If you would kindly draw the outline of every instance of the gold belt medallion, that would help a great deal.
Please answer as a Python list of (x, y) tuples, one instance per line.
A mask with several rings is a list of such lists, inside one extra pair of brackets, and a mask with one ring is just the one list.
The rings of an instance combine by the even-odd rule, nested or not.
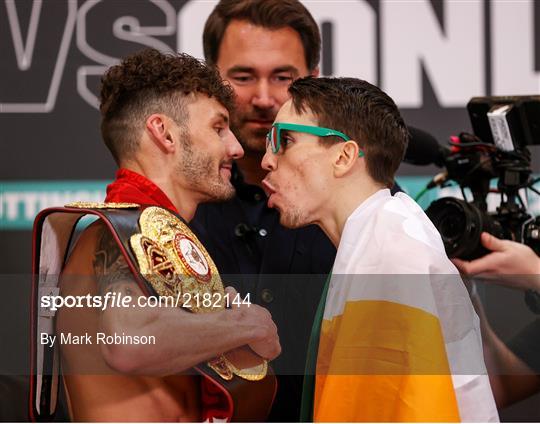
[(212, 299), (210, 306), (204, 306), (202, 302), (184, 302), (192, 312), (210, 312), (224, 307), (224, 288), (215, 264), (204, 247), (185, 223), (168, 211), (159, 207), (148, 207), (142, 213), (139, 219), (141, 233), (131, 236), (130, 243), (137, 258), (141, 272), (160, 296), (180, 296), (180, 299), (203, 299), (204, 294)]
[[(203, 313), (215, 311), (225, 307), (224, 287), (214, 262), (204, 247), (185, 223), (168, 211), (159, 207), (148, 207), (140, 214), (139, 223), (141, 232), (132, 236), (129, 240), (138, 262), (141, 273), (152, 286), (159, 296), (188, 297), (192, 299), (203, 299), (204, 297), (212, 299), (208, 307), (205, 302), (190, 302), (188, 309), (195, 313)], [(234, 374), (246, 380), (255, 381), (263, 379), (267, 373), (267, 361), (254, 354), (249, 348), (245, 347), (221, 355), (207, 363), (222, 379), (231, 380)]]

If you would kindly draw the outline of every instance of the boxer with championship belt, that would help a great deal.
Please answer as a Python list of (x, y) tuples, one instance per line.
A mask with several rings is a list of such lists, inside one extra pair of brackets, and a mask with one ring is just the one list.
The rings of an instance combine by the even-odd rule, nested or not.
[[(224, 290), (216, 268), (206, 251), (186, 225), (200, 202), (226, 199), (234, 193), (230, 180), (230, 163), (244, 153), (228, 126), (228, 108), (232, 101), (232, 93), (215, 71), (187, 55), (164, 55), (155, 50), (146, 50), (127, 58), (104, 75), (101, 94), (102, 134), (120, 167), (116, 179), (107, 189), (106, 204), (79, 204), (43, 211), (35, 222), (32, 382), (31, 414), (34, 419), (48, 419), (54, 411), (58, 389), (64, 381), (70, 414), (73, 421), (190, 421), (207, 420), (260, 421), (265, 419), (275, 392), (275, 381), (267, 362), (280, 353), (277, 331), (268, 311), (256, 305), (232, 301), (236, 293)], [(80, 217), (90, 214), (101, 218), (89, 225), (77, 236)], [(176, 304), (151, 308), (149, 301), (160, 297), (176, 299)], [(67, 301), (61, 308), (46, 308), (45, 298)], [(79, 299), (84, 305), (68, 305), (67, 299)], [(99, 306), (87, 303), (101, 298)], [(153, 339), (154, 343), (131, 343)], [(59, 362), (63, 368), (59, 379)]]
[[(204, 247), (181, 219), (165, 209), (152, 206), (141, 208), (137, 204), (121, 203), (96, 204), (77, 202), (62, 208), (53, 208), (42, 211), (36, 220), (36, 239), (35, 258), (36, 268), (51, 273), (54, 262), (48, 254), (40, 255), (46, 249), (52, 249), (64, 256), (70, 236), (77, 222), (85, 214), (97, 215), (110, 233), (143, 293), (164, 298), (179, 299), (179, 305), (195, 313), (211, 313), (221, 310), (227, 305), (234, 307), (235, 300), (224, 289), (215, 265)], [(225, 419), (235, 421), (261, 421), (266, 418), (275, 395), (276, 381), (266, 361), (244, 346), (220, 354), (193, 367), (203, 378), (201, 385), (202, 400), (201, 420)], [(47, 357), (52, 358), (59, 353), (56, 349), (47, 355), (46, 349), (38, 342), (34, 342), (33, 380), (33, 417), (50, 416), (52, 394), (44, 394), (58, 385), (59, 370), (55, 369), (51, 374), (56, 382), (43, 380), (44, 370), (58, 365), (58, 361), (51, 360), (47, 365)], [(42, 278), (35, 281), (34, 295), (53, 290), (50, 279)], [(32, 331), (32, 339), (38, 339), (46, 320), (40, 317), (38, 312)], [(72, 417), (81, 419), (90, 417), (81, 413), (76, 400), (72, 402)], [(66, 364), (68, 371), (87, 367), (74, 364)], [(68, 398), (79, 398), (84, 394), (67, 392)], [(64, 325), (60, 314), (60, 322), (56, 327), (58, 336)], [(63, 355), (66, 362), (70, 361), (69, 348), (63, 348), (69, 351)], [(74, 371), (69, 371), (66, 380), (74, 379)]]

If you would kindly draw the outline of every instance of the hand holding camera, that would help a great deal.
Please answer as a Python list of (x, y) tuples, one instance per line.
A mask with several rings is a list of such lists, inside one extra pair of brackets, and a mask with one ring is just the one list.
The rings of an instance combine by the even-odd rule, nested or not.
[(486, 256), (470, 261), (456, 259), (451, 260), (462, 273), (475, 276), (484, 279), (492, 280), (495, 279), (500, 283), (512, 288), (516, 288), (525, 290), (530, 289), (540, 291), (540, 259), (530, 247), (513, 241), (499, 239), (488, 233), (484, 232), (481, 236), (481, 242), (484, 248), (490, 251)]

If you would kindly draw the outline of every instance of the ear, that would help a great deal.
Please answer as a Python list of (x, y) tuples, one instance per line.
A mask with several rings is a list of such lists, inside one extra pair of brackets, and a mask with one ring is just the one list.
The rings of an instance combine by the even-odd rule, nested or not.
[(318, 66), (312, 70), (309, 75), (316, 78), (319, 77), (320, 73), (320, 69)]
[(151, 139), (160, 149), (165, 151), (170, 152), (174, 151), (175, 145), (175, 141), (171, 134), (170, 129), (170, 124), (169, 120), (165, 115), (159, 114), (152, 114), (147, 118), (146, 123), (146, 129)]
[(359, 146), (354, 140), (350, 140), (342, 143), (337, 143), (334, 147), (338, 149), (334, 162), (334, 173), (336, 177), (341, 177), (347, 174), (353, 167), (357, 162), (359, 151)]

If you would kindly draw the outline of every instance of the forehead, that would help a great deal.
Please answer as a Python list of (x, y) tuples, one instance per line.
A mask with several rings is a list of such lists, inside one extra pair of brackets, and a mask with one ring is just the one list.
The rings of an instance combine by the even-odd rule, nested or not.
[(228, 120), (229, 114), (228, 110), (217, 100), (204, 94), (197, 94), (188, 100), (187, 108), (190, 119), (194, 119), (198, 121), (213, 119), (218, 117), (222, 117), (226, 120)]
[(301, 74), (307, 74), (308, 70), (305, 60), (304, 49), (299, 35), (296, 31), (289, 27), (277, 29), (267, 29), (242, 20), (232, 20), (226, 28), (219, 50), (217, 65), (222, 71), (235, 66), (249, 67), (260, 71), (271, 70), (276, 67), (293, 66), (297, 68)]
[(318, 126), (318, 120), (314, 114), (308, 109), (301, 113), (298, 113), (294, 108), (291, 100), (287, 100), (280, 109), (275, 119), (274, 123), (292, 123), (305, 125)]

